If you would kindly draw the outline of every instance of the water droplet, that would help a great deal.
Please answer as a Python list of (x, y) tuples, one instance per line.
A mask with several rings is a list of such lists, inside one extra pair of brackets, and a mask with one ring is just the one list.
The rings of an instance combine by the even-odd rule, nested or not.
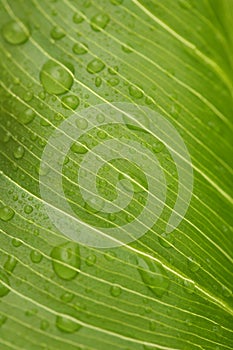
[(65, 292), (65, 293), (61, 295), (60, 299), (65, 302), (68, 303), (72, 301), (74, 297), (74, 294), (67, 292)]
[(14, 247), (18, 247), (22, 245), (22, 242), (17, 239), (18, 238), (13, 238), (12, 240), (12, 244)]
[(74, 69), (72, 65), (70, 63), (66, 62), (62, 62), (63, 66), (60, 64), (52, 60), (48, 60), (43, 66), (41, 71), (40, 74), (40, 79), (43, 86), (46, 91), (51, 94), (55, 94), (58, 95), (67, 92), (71, 87), (73, 83), (73, 79)]
[[(53, 248), (52, 252), (51, 253), (53, 268), (56, 274), (61, 278), (65, 280), (70, 280), (74, 278), (75, 278), (78, 273), (77, 269), (81, 268), (80, 267), (80, 256), (79, 247), (76, 243), (70, 242), (69, 242)], [(70, 266), (66, 266), (61, 263), (63, 263), (68, 265)]]
[(117, 86), (119, 83), (120, 82), (118, 78), (110, 78), (112, 79), (108, 79), (108, 81), (107, 81), (109, 85), (113, 86)]
[(76, 124), (79, 129), (84, 130), (88, 127), (88, 122), (85, 118), (81, 118), (76, 120)]
[(228, 298), (232, 296), (232, 291), (226, 287), (224, 285), (223, 287), (223, 293), (222, 291), (223, 296), (227, 297)]
[(88, 150), (87, 146), (85, 142), (81, 143), (74, 143), (71, 147), (71, 151), (75, 153), (82, 154), (84, 154), (88, 152)]
[(8, 287), (3, 284), (4, 282), (6, 285), (10, 285), (9, 280), (5, 272), (1, 271), (0, 272), (0, 297), (2, 297), (8, 294), (10, 290)]
[(95, 80), (95, 85), (96, 87), (100, 87), (102, 83), (102, 79), (100, 77), (96, 77)]
[(159, 141), (155, 143), (152, 145), (152, 148), (155, 153), (157, 153), (161, 152), (164, 148), (165, 147), (163, 143)]
[(7, 272), (13, 272), (14, 268), (16, 267), (17, 261), (15, 258), (15, 257), (9, 255), (6, 262), (5, 261), (4, 267)]
[(170, 284), (169, 279), (165, 270), (162, 265), (156, 262), (152, 261), (148, 259), (141, 258), (137, 258), (138, 262), (138, 270), (140, 274), (143, 281), (147, 286), (156, 296), (161, 297), (162, 297), (165, 292), (166, 292)]
[(92, 196), (86, 201), (85, 208), (89, 211), (87, 212), (95, 213), (99, 212), (104, 206), (104, 202), (102, 198), (94, 196)]
[(25, 151), (24, 147), (20, 146), (18, 146), (14, 152), (13, 154), (16, 159), (20, 159), (23, 158)]
[(87, 67), (87, 71), (92, 74), (98, 73), (98, 72), (102, 71), (105, 67), (105, 65), (101, 60), (97, 59), (94, 59), (88, 63)]
[(33, 210), (33, 207), (29, 205), (25, 205), (24, 208), (25, 215), (26, 214), (31, 214)]
[(104, 258), (109, 261), (111, 261), (115, 259), (116, 258), (116, 254), (113, 252), (108, 252), (104, 254)]
[(81, 327), (81, 325), (70, 319), (65, 316), (57, 316), (56, 321), (56, 326), (60, 331), (68, 333), (73, 333), (80, 329)]
[(6, 132), (2, 140), (4, 143), (10, 142), (9, 141), (11, 137), (11, 134), (8, 132)]
[(27, 91), (24, 95), (23, 97), (24, 101), (29, 102), (31, 101), (33, 97), (33, 93), (31, 91)]
[(3, 27), (2, 31), (4, 39), (9, 43), (13, 45), (23, 44), (24, 43), (29, 39), (30, 33), (29, 29), (25, 24), (25, 23), (19, 21), (17, 22), (15, 21), (11, 21), (6, 24)]
[(41, 330), (45, 330), (49, 328), (49, 322), (46, 320), (42, 320), (40, 324), (40, 328)]
[(41, 253), (35, 250), (32, 250), (30, 254), (31, 261), (34, 263), (40, 263), (43, 257)]
[(129, 46), (131, 45), (125, 45), (127, 44), (121, 46), (123, 52), (127, 53), (127, 54), (132, 52), (133, 51), (131, 47)]
[(193, 294), (195, 290), (195, 286), (194, 282), (185, 280), (183, 282), (185, 292), (189, 294)]
[(100, 31), (101, 29), (105, 29), (110, 20), (109, 16), (107, 14), (103, 14), (102, 13), (95, 15), (91, 20), (91, 28), (95, 31)]
[(113, 285), (110, 289), (110, 292), (112, 296), (116, 297), (120, 296), (122, 292), (121, 287), (117, 285)]
[(13, 209), (7, 206), (5, 206), (0, 208), (0, 219), (6, 222), (7, 221), (11, 220), (14, 217), (15, 213)]
[(79, 105), (80, 101), (78, 97), (74, 95), (70, 95), (62, 97), (62, 104), (64, 108), (69, 109), (75, 110)]
[(79, 15), (81, 14), (75, 13), (73, 17), (73, 22), (77, 24), (78, 24), (84, 21), (84, 20), (83, 16)]
[(141, 88), (136, 86), (130, 85), (129, 88), (129, 94), (133, 97), (137, 99), (139, 99), (143, 97), (143, 92), (140, 90), (142, 90)]
[(55, 28), (54, 26), (50, 33), (52, 39), (57, 40), (63, 39), (62, 38), (66, 35), (63, 29), (59, 27), (55, 26)]
[(87, 53), (88, 49), (88, 47), (85, 43), (81, 42), (74, 44), (73, 48), (72, 49), (73, 53), (77, 54), (78, 55), (82, 55), (86, 53)]
[(7, 317), (3, 315), (0, 315), (0, 327), (4, 325), (7, 320)]
[(188, 266), (191, 271), (194, 272), (198, 271), (200, 267), (200, 265), (194, 258), (190, 257), (188, 259)]
[(162, 233), (159, 237), (158, 239), (160, 244), (164, 247), (167, 248), (171, 248), (172, 246), (173, 241), (174, 243), (174, 238), (172, 234), (170, 234)]
[(95, 264), (96, 260), (96, 256), (93, 254), (92, 254), (88, 256), (85, 261), (88, 266), (93, 266)]

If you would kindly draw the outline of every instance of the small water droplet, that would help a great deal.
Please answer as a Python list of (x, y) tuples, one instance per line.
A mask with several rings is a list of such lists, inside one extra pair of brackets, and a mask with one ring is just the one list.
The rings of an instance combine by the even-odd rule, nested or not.
[(133, 51), (131, 47), (129, 46), (131, 45), (126, 44), (128, 45), (125, 44), (121, 46), (123, 52), (127, 53), (128, 54), (132, 52)]
[(107, 81), (109, 85), (113, 86), (117, 86), (119, 84), (120, 80), (117, 78), (110, 78), (112, 79), (108, 79), (108, 81)]
[(76, 124), (79, 129), (84, 130), (88, 127), (88, 122), (85, 118), (81, 118), (76, 120)]
[(22, 146), (18, 146), (15, 150), (13, 154), (16, 159), (20, 159), (23, 158), (25, 151), (24, 147)]
[(116, 258), (116, 254), (113, 252), (107, 252), (104, 254), (104, 258), (109, 261), (111, 261), (115, 259)]
[(43, 86), (46, 91), (51, 94), (55, 94), (58, 95), (66, 92), (70, 89), (73, 84), (73, 80), (74, 68), (70, 63), (66, 62), (60, 62), (64, 65), (63, 66), (60, 64), (52, 60), (48, 60), (43, 66), (40, 73), (40, 79)]
[(156, 296), (160, 297), (164, 296), (163, 295), (168, 289), (170, 283), (166, 272), (162, 265), (156, 262), (143, 258), (137, 258), (138, 262), (138, 270), (140, 274), (143, 281), (146, 285)]
[(25, 205), (24, 208), (25, 215), (26, 214), (31, 214), (33, 210), (33, 207), (29, 205)]
[(30, 254), (30, 258), (33, 263), (40, 263), (43, 257), (41, 253), (35, 250), (32, 250)]
[(64, 108), (69, 109), (75, 110), (79, 105), (80, 101), (78, 97), (74, 95), (69, 95), (62, 97), (62, 104)]
[(0, 297), (2, 297), (8, 294), (10, 290), (8, 287), (3, 284), (4, 282), (6, 285), (10, 285), (10, 284), (9, 280), (5, 272), (1, 271), (0, 272)]
[(0, 327), (4, 325), (6, 323), (7, 319), (7, 317), (3, 315), (0, 315)]
[[(70, 280), (75, 278), (78, 273), (77, 269), (81, 268), (80, 267), (80, 255), (79, 248), (78, 244), (77, 244), (73, 242), (70, 242), (54, 247), (51, 253), (53, 268), (56, 274), (61, 278), (65, 280)], [(70, 266), (63, 265), (62, 263), (69, 265)]]
[(98, 59), (94, 59), (88, 63), (87, 67), (87, 71), (91, 74), (99, 73), (101, 71), (105, 68), (105, 64), (102, 61)]
[(95, 80), (95, 85), (96, 87), (100, 87), (102, 83), (102, 79), (100, 77), (96, 77)]
[(40, 324), (40, 329), (43, 330), (47, 330), (49, 327), (49, 322), (46, 320), (42, 320)]
[(88, 152), (88, 150), (87, 146), (85, 142), (81, 143), (82, 142), (78, 143), (79, 142), (75, 143), (71, 146), (71, 151), (75, 153), (82, 154), (84, 154)]
[(74, 44), (72, 48), (73, 53), (77, 54), (78, 55), (82, 55), (86, 53), (87, 53), (88, 49), (88, 48), (87, 44), (83, 43), (84, 42), (81, 42)]
[(81, 325), (70, 319), (65, 316), (57, 316), (56, 321), (56, 327), (61, 331), (67, 333), (73, 333), (80, 329), (81, 327)]
[(183, 282), (185, 292), (189, 294), (193, 294), (195, 290), (195, 286), (194, 282), (185, 280)]
[(222, 292), (223, 296), (228, 298), (232, 296), (232, 291), (226, 287), (224, 285), (223, 287), (223, 291)]
[(122, 292), (121, 287), (117, 285), (113, 285), (112, 287), (111, 285), (110, 292), (112, 296), (116, 297), (120, 296)]
[(65, 293), (61, 295), (60, 299), (65, 302), (68, 303), (72, 301), (74, 297), (74, 294), (67, 292), (65, 292)]
[(15, 258), (15, 257), (9, 255), (6, 262), (5, 261), (4, 267), (7, 272), (13, 272), (14, 268), (16, 267), (17, 261)]
[(156, 153), (157, 153), (161, 152), (164, 148), (165, 147), (163, 143), (159, 141), (155, 143), (152, 145), (152, 150)]
[(5, 143), (9, 142), (11, 137), (11, 134), (8, 132), (7, 131), (3, 137), (2, 141)]
[(110, 20), (109, 16), (107, 14), (103, 14), (102, 13), (95, 15), (91, 20), (91, 28), (95, 31), (100, 31), (101, 29), (105, 29)]
[(174, 238), (172, 234), (170, 234), (162, 233), (159, 237), (158, 239), (160, 244), (164, 247), (167, 248), (171, 248), (172, 246), (173, 241), (174, 243)]
[(12, 244), (14, 247), (18, 247), (22, 245), (22, 242), (17, 239), (18, 238), (13, 238), (12, 240)]
[(197, 272), (199, 270), (200, 266), (200, 265), (194, 258), (190, 257), (188, 259), (188, 265), (189, 269), (193, 272)]
[(57, 40), (63, 39), (62, 38), (66, 35), (63, 29), (57, 26), (53, 27), (50, 33), (52, 39)]
[(33, 93), (31, 91), (28, 91), (24, 94), (23, 98), (25, 102), (30, 102), (31, 101), (33, 97)]
[(129, 94), (133, 97), (137, 99), (139, 99), (143, 97), (143, 92), (140, 90), (142, 90), (141, 88), (136, 86), (130, 85), (129, 88)]
[(7, 206), (5, 206), (0, 208), (0, 219), (6, 222), (10, 220), (14, 217), (15, 213), (13, 209)]
[(78, 24), (84, 21), (83, 15), (82, 17), (80, 14), (76, 13), (73, 15), (73, 22), (77, 24)]
[(96, 256), (93, 254), (92, 254), (88, 256), (85, 261), (88, 266), (93, 266), (95, 264), (96, 260)]
[(6, 24), (3, 27), (2, 31), (4, 39), (9, 43), (13, 45), (23, 44), (24, 43), (28, 40), (30, 35), (30, 31), (28, 27), (23, 22), (19, 21), (18, 22), (14, 21), (11, 21)]

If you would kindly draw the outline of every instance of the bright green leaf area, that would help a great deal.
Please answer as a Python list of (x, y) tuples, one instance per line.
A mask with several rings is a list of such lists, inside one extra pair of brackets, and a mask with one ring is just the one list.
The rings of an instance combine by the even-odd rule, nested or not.
[[(0, 148), (0, 350), (7, 350), (132, 350), (154, 349), (179, 350), (231, 350), (233, 346), (233, 270), (232, 161), (233, 103), (232, 98), (233, 58), (233, 0), (0, 0), (1, 47), (0, 72), (1, 79)], [(62, 167), (63, 194), (77, 217), (91, 228), (105, 229), (127, 225), (138, 218), (146, 205), (150, 190), (147, 169), (142, 169), (135, 163), (124, 159), (121, 146), (117, 158), (103, 165), (97, 173), (95, 186), (100, 197), (92, 195), (85, 201), (77, 174), (85, 158), (99, 144), (116, 140), (124, 147), (124, 142), (138, 142), (151, 152), (151, 165), (156, 158), (166, 181), (166, 201), (160, 217), (137, 241), (114, 248), (95, 248), (70, 240), (50, 221), (39, 189), (39, 176), (46, 177), (51, 171), (50, 166), (40, 167), (42, 153), (52, 133), (62, 122), (75, 113), (79, 116), (76, 127), (84, 131), (88, 126), (89, 118), (82, 118), (82, 110), (104, 104), (112, 108), (116, 102), (130, 103), (138, 110), (140, 123), (142, 105), (157, 112), (172, 124), (184, 141), (191, 158), (194, 175), (194, 186), (191, 200), (184, 218), (170, 234), (165, 229), (175, 203), (179, 182), (177, 170), (168, 148), (154, 135), (139, 126), (131, 125), (128, 116), (122, 125), (112, 123), (90, 129), (73, 142)], [(116, 202), (120, 191), (124, 191), (126, 204), (122, 210), (106, 213), (103, 209), (105, 201)], [(65, 209), (55, 201), (52, 205), (66, 215)], [(62, 154), (62, 149), (56, 148), (53, 155)], [(104, 121), (105, 116), (100, 113), (97, 120)], [(148, 210), (148, 221), (153, 213)]]

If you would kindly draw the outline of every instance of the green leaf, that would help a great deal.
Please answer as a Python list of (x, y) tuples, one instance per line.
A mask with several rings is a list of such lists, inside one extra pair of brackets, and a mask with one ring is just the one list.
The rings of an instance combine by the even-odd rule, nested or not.
[(87, 0), (0, 0), (1, 44), (0, 181), (0, 348), (32, 350), (78, 349), (95, 350), (163, 349), (176, 350), (231, 350), (233, 342), (233, 307), (232, 172), (232, 113), (233, 43), (232, 34), (233, 2), (229, 0), (103, 0), (99, 1)]

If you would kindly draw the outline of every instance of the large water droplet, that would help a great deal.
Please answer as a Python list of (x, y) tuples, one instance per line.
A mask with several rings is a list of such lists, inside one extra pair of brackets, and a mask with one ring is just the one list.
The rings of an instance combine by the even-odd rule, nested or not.
[(143, 281), (147, 286), (156, 296), (161, 297), (167, 290), (169, 286), (169, 279), (165, 270), (162, 265), (148, 259), (141, 258), (137, 258), (138, 262), (138, 269), (140, 274)]
[(97, 59), (93, 59), (92, 61), (88, 63), (87, 67), (87, 71), (92, 74), (98, 73), (98, 72), (102, 71), (105, 67), (105, 65), (101, 60)]
[(74, 44), (73, 48), (72, 49), (73, 53), (77, 54), (78, 55), (82, 55), (86, 53), (87, 53), (88, 49), (88, 47), (85, 43), (81, 42)]
[(80, 329), (81, 327), (81, 325), (68, 318), (64, 316), (57, 316), (56, 321), (56, 326), (60, 331), (68, 333), (73, 333)]
[(43, 86), (46, 91), (51, 94), (55, 94), (58, 95), (67, 92), (71, 87), (73, 83), (73, 80), (74, 68), (70, 63), (66, 62), (62, 62), (63, 66), (60, 64), (52, 60), (49, 60), (44, 64), (40, 73), (40, 79)]
[(65, 38), (65, 33), (63, 29), (59, 27), (55, 26), (55, 28), (54, 26), (50, 33), (52, 39), (57, 40), (59, 40), (63, 38), (64, 36)]
[(108, 15), (100, 13), (100, 14), (95, 15), (91, 20), (91, 28), (95, 31), (100, 31), (101, 29), (105, 29), (107, 25), (108, 24), (110, 19)]
[(3, 284), (4, 282), (6, 285), (10, 285), (9, 280), (5, 272), (1, 271), (0, 272), (0, 297), (2, 297), (8, 294), (10, 290), (8, 287)]
[[(54, 259), (52, 262), (54, 271), (59, 277), (65, 280), (70, 280), (74, 278), (75, 278), (78, 273), (77, 269), (81, 268), (80, 267), (80, 256), (79, 247), (76, 243), (72, 242), (69, 242), (53, 248), (51, 255), (52, 259)], [(63, 263), (68, 265), (70, 266), (66, 266), (61, 263)]]
[(0, 208), (0, 219), (4, 221), (8, 221), (12, 219), (13, 218), (15, 213), (13, 209), (7, 206), (5, 206)]
[(74, 95), (67, 95), (69, 96), (64, 96), (62, 99), (62, 104), (64, 108), (69, 109), (75, 110), (79, 105), (80, 101), (78, 97)]
[(30, 35), (30, 31), (28, 27), (22, 22), (11, 21), (4, 25), (4, 26), (2, 30), (3, 36), (5, 40), (9, 43), (13, 45), (16, 45), (24, 43), (27, 41)]

